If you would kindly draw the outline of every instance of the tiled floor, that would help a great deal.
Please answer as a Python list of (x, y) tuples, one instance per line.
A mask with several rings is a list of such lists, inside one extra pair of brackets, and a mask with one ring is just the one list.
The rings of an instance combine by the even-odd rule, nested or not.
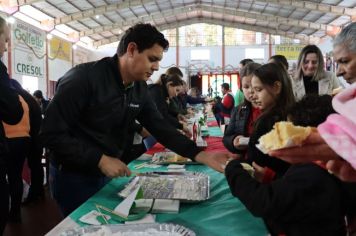
[(47, 189), (45, 199), (39, 202), (30, 205), (22, 206), (22, 223), (8, 223), (8, 224), (4, 233), (4, 236), (40, 236), (44, 235), (48, 232), (62, 220), (60, 215), (59, 210), (54, 200), (50, 198)]

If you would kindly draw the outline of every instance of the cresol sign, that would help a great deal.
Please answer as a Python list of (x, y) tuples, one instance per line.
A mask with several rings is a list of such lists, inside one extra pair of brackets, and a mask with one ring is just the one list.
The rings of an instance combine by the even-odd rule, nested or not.
[(13, 36), (12, 38), (14, 47), (12, 52), (13, 58), (13, 69), (14, 73), (20, 76), (23, 75), (36, 77), (43, 78), (45, 77), (45, 56), (44, 58), (46, 44), (45, 39), (45, 33), (40, 30), (29, 25), (25, 23), (18, 22), (13, 29)]

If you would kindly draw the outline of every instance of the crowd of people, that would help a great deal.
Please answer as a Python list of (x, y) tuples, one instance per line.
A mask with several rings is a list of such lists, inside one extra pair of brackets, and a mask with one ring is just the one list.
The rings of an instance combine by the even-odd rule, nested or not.
[[(213, 101), (209, 98), (201, 97), (197, 88), (189, 89), (179, 68), (171, 67), (154, 83), (147, 86), (147, 82), (158, 67), (169, 44), (163, 35), (153, 25), (140, 23), (130, 28), (124, 33), (114, 56), (76, 66), (70, 70), (60, 79), (54, 96), (49, 104), (40, 90), (31, 95), (18, 83), (8, 77), (6, 66), (1, 62), (0, 95), (0, 181), (1, 194), (0, 235), (8, 221), (21, 222), (22, 170), (26, 157), (31, 169), (31, 186), (27, 203), (43, 197), (43, 185), (44, 175), (41, 163), (45, 147), (49, 160), (49, 184), (52, 195), (57, 202), (63, 215), (67, 216), (106, 184), (111, 178), (129, 176), (131, 172), (127, 165), (145, 151), (143, 140), (154, 139), (173, 151), (225, 174), (232, 193), (256, 216), (262, 217), (271, 235), (347, 235), (356, 213), (356, 117), (352, 109), (356, 106), (356, 23), (349, 24), (334, 40), (334, 57), (338, 65), (337, 76), (342, 76), (351, 85), (332, 98), (333, 90), (340, 88), (341, 84), (335, 74), (329, 71), (319, 48), (314, 45), (306, 45), (300, 53), (295, 74), (288, 74), (288, 61), (282, 55), (273, 55), (264, 66), (246, 58), (240, 62), (241, 86), (235, 96), (231, 92), (229, 83), (221, 84), (222, 99)], [(187, 117), (193, 112), (189, 105), (213, 102), (215, 117), (220, 125), (227, 125), (222, 142), (230, 152), (203, 152), (191, 139), (191, 131), (188, 127)], [(289, 120), (296, 125), (317, 127), (302, 146), (262, 153), (256, 146), (260, 137), (271, 130), (276, 122)], [(4, 20), (0, 17), (0, 57), (4, 53), (9, 36), (9, 30)], [(254, 175), (243, 167), (246, 163), (253, 167)], [(137, 141), (137, 134), (142, 138)]]
[[(347, 235), (355, 232), (356, 194), (356, 135), (356, 118), (353, 110), (356, 104), (356, 35), (356, 23), (350, 23), (334, 40), (334, 57), (338, 64), (337, 76), (341, 76), (351, 85), (333, 97), (333, 91), (341, 86), (335, 75), (325, 70), (322, 54), (316, 45), (307, 45), (301, 52), (298, 60), (296, 74), (290, 77), (287, 73), (288, 63), (286, 59), (279, 55), (271, 57), (269, 64), (256, 66), (252, 73), (252, 79), (242, 70), (242, 86), (251, 90), (242, 90), (246, 100), (233, 111), (231, 121), (224, 136), (224, 144), (231, 152), (239, 154), (241, 158), (227, 162), (225, 173), (232, 193), (255, 215), (263, 218), (271, 235)], [(309, 136), (301, 146), (275, 150), (265, 154), (255, 147), (259, 138), (271, 130), (276, 121), (288, 121), (296, 125), (318, 127)], [(243, 163), (250, 163), (254, 169), (254, 175), (244, 169)], [(249, 137), (248, 146), (241, 145), (238, 140)], [(255, 118), (250, 109), (255, 107), (261, 111)], [(248, 134), (248, 125), (253, 122), (253, 132)]]

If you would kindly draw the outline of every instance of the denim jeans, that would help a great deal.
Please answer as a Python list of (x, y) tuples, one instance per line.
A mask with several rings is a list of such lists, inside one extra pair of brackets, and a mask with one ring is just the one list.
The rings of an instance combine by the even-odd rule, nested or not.
[(109, 182), (110, 178), (106, 177), (86, 175), (84, 174), (71, 171), (60, 170), (56, 167), (50, 164), (50, 173), (49, 182), (52, 196), (57, 202), (64, 217), (68, 216), (68, 215), (82, 204), (88, 199), (102, 188), (105, 184)]

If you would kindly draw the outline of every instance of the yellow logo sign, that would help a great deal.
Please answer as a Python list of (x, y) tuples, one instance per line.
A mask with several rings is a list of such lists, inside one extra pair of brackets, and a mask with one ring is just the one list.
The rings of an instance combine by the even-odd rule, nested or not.
[(72, 48), (71, 47), (71, 43), (65, 41), (55, 37), (50, 40), (50, 58), (53, 59), (61, 59), (67, 61), (71, 61), (71, 52)]
[(305, 45), (294, 45), (283, 44), (279, 45), (276, 45), (275, 48), (275, 55), (283, 55), (285, 56), (287, 60), (297, 60), (301, 50), (302, 50)]

